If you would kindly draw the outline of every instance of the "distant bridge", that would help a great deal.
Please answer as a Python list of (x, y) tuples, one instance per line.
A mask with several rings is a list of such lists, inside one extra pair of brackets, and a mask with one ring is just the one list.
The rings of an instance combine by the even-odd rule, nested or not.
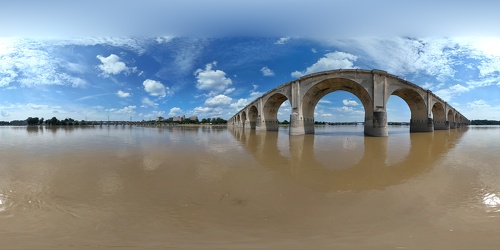
[(321, 98), (330, 93), (339, 90), (350, 92), (359, 98), (365, 110), (364, 133), (370, 136), (388, 136), (386, 103), (391, 95), (399, 96), (407, 103), (411, 111), (410, 132), (431, 132), (435, 130), (444, 130), (453, 129), (470, 124), (469, 120), (446, 102), (428, 90), (381, 70), (341, 69), (339, 70), (325, 71), (304, 76), (299, 79), (286, 83), (269, 91), (249, 104), (228, 120), (228, 126), (265, 131), (278, 130), (278, 121), (277, 117), (278, 109), (284, 101), (289, 100), (292, 111), (290, 115), (290, 135), (314, 134), (314, 110)]

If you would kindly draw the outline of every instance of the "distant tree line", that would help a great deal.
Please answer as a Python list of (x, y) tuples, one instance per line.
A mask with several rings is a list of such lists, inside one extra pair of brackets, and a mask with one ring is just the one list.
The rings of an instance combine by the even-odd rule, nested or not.
[[(92, 123), (84, 120), (79, 121), (71, 118), (65, 118), (64, 120), (60, 120), (55, 117), (46, 120), (43, 118), (33, 117), (29, 117), (25, 120), (16, 120), (8, 122), (9, 121), (0, 121), (0, 126), (20, 126), (31, 125), (29, 126), (38, 125), (59, 125), (63, 126), (70, 125), (68, 126), (76, 125), (74, 126), (83, 125), (92, 125)], [(227, 120), (220, 117), (216, 117), (212, 118), (203, 118), (200, 122), (198, 119), (194, 120), (189, 119), (185, 119), (182, 121), (173, 121), (169, 119), (164, 120), (160, 121), (150, 121), (150, 123), (162, 123), (185, 124), (213, 124), (218, 125), (223, 124), (227, 124)]]
[(205, 124), (227, 124), (227, 120), (223, 119), (219, 117), (215, 117), (217, 118), (203, 118), (200, 122), (200, 123)]
[[(174, 121), (173, 118), (163, 119), (159, 121), (157, 120), (152, 120), (147, 123), (149, 123), (153, 124), (158, 123), (163, 124), (161, 123), (172, 124), (217, 124), (215, 125), (222, 124), (227, 124), (227, 120), (224, 119), (219, 117), (214, 117), (216, 118), (203, 118), (201, 121), (197, 119), (193, 120), (186, 118), (181, 121)], [(145, 122), (147, 121), (142, 121)]]
[(490, 120), (471, 120), (471, 125), (500, 125), (500, 121)]
[(25, 120), (14, 120), (9, 122), (7, 121), (0, 121), (0, 126), (23, 126), (27, 125), (31, 126), (36, 125), (84, 125), (90, 125), (91, 123), (83, 120), (79, 121), (71, 118), (65, 118), (64, 120), (60, 120), (55, 117), (52, 118), (48, 120), (43, 119), (45, 118), (31, 117), (29, 117)]

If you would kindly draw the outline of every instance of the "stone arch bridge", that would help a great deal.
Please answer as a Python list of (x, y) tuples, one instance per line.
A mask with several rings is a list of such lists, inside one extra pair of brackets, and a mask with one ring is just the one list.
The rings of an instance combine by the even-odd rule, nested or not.
[(431, 132), (435, 130), (444, 130), (457, 128), (469, 124), (469, 120), (454, 108), (430, 91), (424, 89), (417, 85), (380, 70), (343, 69), (326, 71), (303, 76), (299, 79), (286, 83), (269, 91), (246, 106), (228, 120), (228, 126), (265, 131), (278, 130), (278, 121), (277, 116), (279, 108), (284, 101), (289, 100), (291, 107), (289, 135), (314, 134), (314, 110), (321, 98), (330, 93), (339, 90), (350, 92), (359, 98), (365, 110), (364, 133), (370, 136), (388, 136), (386, 103), (391, 95), (399, 96), (407, 103), (411, 111), (410, 132)]

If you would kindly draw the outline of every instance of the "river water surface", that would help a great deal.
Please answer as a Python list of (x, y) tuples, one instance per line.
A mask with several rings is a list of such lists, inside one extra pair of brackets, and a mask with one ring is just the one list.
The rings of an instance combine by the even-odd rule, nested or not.
[(141, 127), (106, 126), (55, 128), (33, 127), (0, 127), (0, 249), (66, 249), (70, 248), (137, 249), (426, 249), (500, 249), (500, 127), (473, 127), (427, 133), (409, 133), (409, 127), (390, 127), (388, 138), (363, 137), (363, 126), (332, 126), (316, 127), (316, 135), (289, 136), (286, 127), (277, 132), (261, 132), (228, 129), (224, 127)]

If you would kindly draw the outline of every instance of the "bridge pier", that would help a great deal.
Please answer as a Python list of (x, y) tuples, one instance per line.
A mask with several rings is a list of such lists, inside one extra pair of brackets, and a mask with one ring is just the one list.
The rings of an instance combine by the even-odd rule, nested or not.
[(297, 135), (310, 134), (314, 134), (315, 131), (314, 126), (314, 118), (305, 117), (301, 117), (296, 113), (292, 113), (290, 116), (290, 120), (289, 135)]
[(410, 120), (410, 132), (433, 132), (434, 130), (434, 126), (433, 119), (431, 118), (427, 118), (427, 120)]
[(278, 120), (273, 120), (275, 121), (263, 121), (257, 122), (255, 127), (251, 127), (251, 128), (256, 130), (257, 131), (278, 131), (279, 125)]
[(290, 122), (289, 131), (289, 135), (301, 135), (305, 134), (305, 130), (303, 121), (301, 120), (303, 119), (299, 119), (299, 115), (296, 113), (292, 113), (290, 116)]
[(450, 125), (448, 121), (444, 122), (438, 122), (434, 124), (434, 130), (448, 130), (450, 129)]
[(257, 123), (254, 121), (250, 121), (249, 126), (250, 124), (250, 129), (256, 129), (256, 127)]
[(372, 117), (365, 117), (365, 124), (364, 131), (365, 135), (377, 137), (384, 137), (388, 136), (387, 118), (387, 114), (386, 111), (374, 111)]

